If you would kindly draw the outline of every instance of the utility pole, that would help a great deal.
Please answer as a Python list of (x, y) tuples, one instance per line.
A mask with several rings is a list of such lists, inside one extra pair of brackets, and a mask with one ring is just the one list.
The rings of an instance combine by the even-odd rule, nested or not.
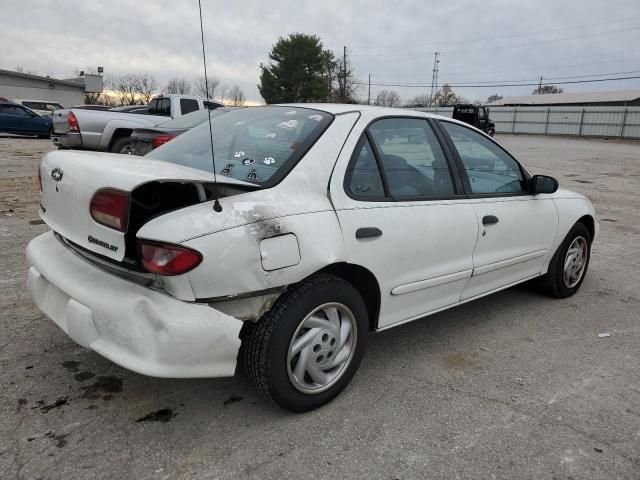
[(343, 48), (343, 79), (341, 91), (341, 96), (342, 96), (341, 100), (343, 103), (346, 101), (347, 91), (346, 85), (347, 79), (347, 48), (345, 45)]
[(440, 53), (436, 51), (434, 54), (434, 62), (432, 74), (432, 80), (430, 98), (429, 103), (430, 108), (433, 104), (434, 99), (434, 95), (437, 90), (438, 80), (438, 71), (439, 57)]
[(540, 93), (542, 88), (542, 82), (543, 78), (541, 75), (540, 77), (538, 91), (538, 93)]
[(368, 78), (368, 96), (367, 105), (370, 105), (371, 97), (371, 73), (369, 73)]

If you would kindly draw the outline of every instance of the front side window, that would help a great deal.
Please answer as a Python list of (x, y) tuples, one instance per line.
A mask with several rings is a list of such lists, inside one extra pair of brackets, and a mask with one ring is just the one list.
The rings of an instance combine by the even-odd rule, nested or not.
[(370, 126), (369, 131), (380, 155), (381, 164), (387, 181), (390, 196), (395, 198), (410, 197), (437, 197), (453, 195), (455, 193), (451, 177), (444, 153), (435, 135), (427, 121), (422, 119), (400, 118), (381, 119)]
[[(291, 170), (297, 162), (316, 141), (332, 121), (333, 115), (321, 111), (295, 107), (264, 106), (239, 109), (222, 114), (212, 115), (212, 131), (217, 175), (266, 186), (278, 181)], [(195, 127), (147, 155), (149, 157), (206, 171), (212, 172), (212, 162), (209, 125), (207, 120)]]
[(350, 164), (347, 173), (347, 188), (352, 195), (358, 197), (384, 197), (385, 195), (383, 184), (378, 166), (371, 145), (365, 135), (354, 153), (354, 158)]
[(450, 122), (442, 121), (440, 123), (449, 135), (461, 159), (469, 181), (471, 192), (476, 194), (507, 193), (523, 193), (527, 192), (526, 183), (519, 165), (516, 161), (497, 145), (485, 136), (464, 126)]

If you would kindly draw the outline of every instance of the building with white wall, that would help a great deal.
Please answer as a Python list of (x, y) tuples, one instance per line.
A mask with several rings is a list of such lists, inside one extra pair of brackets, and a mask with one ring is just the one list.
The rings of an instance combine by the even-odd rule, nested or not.
[(56, 102), (66, 107), (85, 103), (85, 92), (102, 92), (102, 77), (97, 75), (86, 76), (90, 78), (81, 77), (77, 79), (67, 80), (62, 80), (14, 71), (0, 69), (0, 96), (9, 99), (20, 99), (39, 100)]

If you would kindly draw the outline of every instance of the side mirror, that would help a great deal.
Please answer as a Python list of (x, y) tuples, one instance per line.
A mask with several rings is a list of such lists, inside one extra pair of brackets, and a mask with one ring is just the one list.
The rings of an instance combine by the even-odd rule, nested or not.
[(530, 183), (530, 190), (533, 195), (540, 194), (551, 194), (557, 191), (559, 186), (558, 181), (554, 178), (549, 176), (541, 175), (536, 175), (531, 178)]

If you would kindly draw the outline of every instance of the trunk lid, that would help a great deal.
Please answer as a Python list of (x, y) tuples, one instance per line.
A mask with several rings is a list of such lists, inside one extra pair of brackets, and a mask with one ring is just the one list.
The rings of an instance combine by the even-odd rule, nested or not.
[(55, 134), (66, 134), (69, 128), (67, 120), (67, 115), (70, 109), (62, 109), (60, 110), (55, 110), (52, 115), (53, 123), (53, 130)]
[[(69, 151), (56, 151), (48, 153), (43, 159), (41, 166), (42, 189), (40, 215), (47, 225), (59, 234), (82, 248), (117, 261), (123, 261), (125, 254), (125, 232), (121, 232), (98, 223), (90, 216), (90, 205), (93, 195), (102, 188), (112, 188), (130, 192), (140, 185), (155, 181), (165, 181), (201, 184), (209, 184), (213, 182), (212, 173), (162, 161), (130, 155)], [(228, 185), (252, 186), (252, 184), (224, 177), (224, 183)]]

